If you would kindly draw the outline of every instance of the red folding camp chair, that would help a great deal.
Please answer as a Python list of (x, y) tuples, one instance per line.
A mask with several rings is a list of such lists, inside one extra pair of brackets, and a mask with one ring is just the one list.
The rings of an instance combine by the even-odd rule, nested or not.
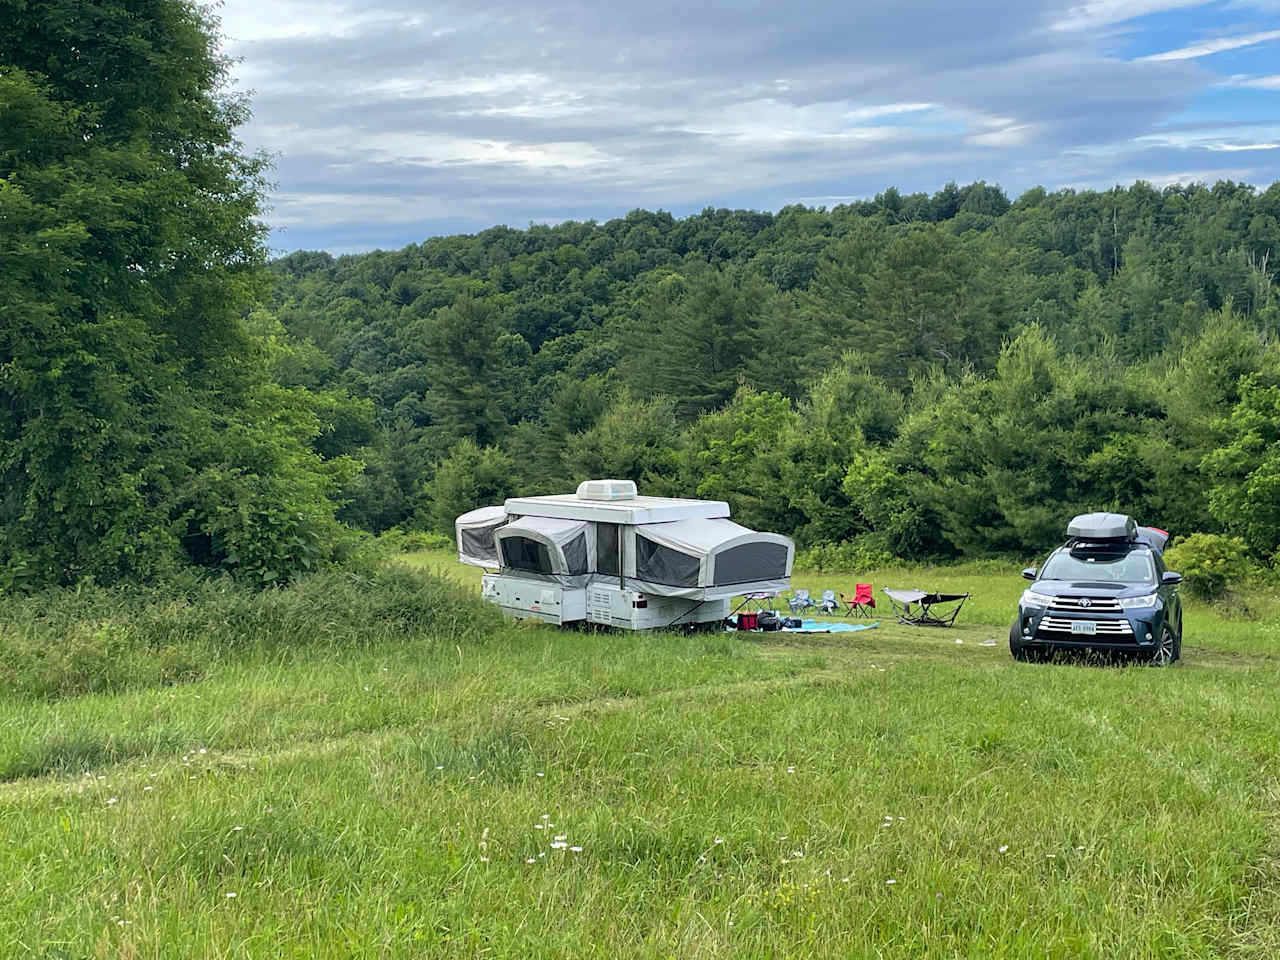
[(871, 611), (875, 609), (876, 604), (871, 583), (863, 584), (855, 584), (855, 593), (851, 599), (842, 593), (839, 598), (847, 605), (846, 616), (863, 617), (870, 618), (872, 615)]

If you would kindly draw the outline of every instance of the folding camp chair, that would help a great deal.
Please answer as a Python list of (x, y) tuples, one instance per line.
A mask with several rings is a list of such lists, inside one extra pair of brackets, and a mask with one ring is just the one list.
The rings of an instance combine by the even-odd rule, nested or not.
[(969, 598), (971, 594), (943, 594), (935, 592), (929, 593), (918, 590), (899, 590), (884, 588), (884, 592), (889, 597), (893, 611), (899, 622), (909, 625), (947, 627), (952, 626), (965, 600)]
[(847, 607), (845, 616), (863, 617), (870, 618), (876, 605), (872, 584), (856, 584), (854, 594), (851, 599), (842, 593), (839, 595), (841, 600)]
[(796, 589), (792, 597), (788, 598), (788, 605), (791, 612), (796, 613), (802, 612), (815, 606), (808, 589)]
[(823, 614), (831, 614), (839, 611), (840, 607), (840, 603), (834, 590), (824, 590), (818, 605)]

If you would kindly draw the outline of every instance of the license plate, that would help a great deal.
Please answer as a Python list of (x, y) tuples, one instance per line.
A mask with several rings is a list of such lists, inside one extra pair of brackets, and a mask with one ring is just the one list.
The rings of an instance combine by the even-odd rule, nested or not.
[(1097, 622), (1089, 621), (1072, 621), (1071, 633), (1074, 635), (1096, 635)]

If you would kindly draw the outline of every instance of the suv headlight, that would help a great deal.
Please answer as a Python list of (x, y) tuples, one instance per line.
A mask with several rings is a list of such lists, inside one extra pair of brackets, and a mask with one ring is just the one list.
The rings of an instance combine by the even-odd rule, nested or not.
[(1159, 599), (1158, 594), (1154, 592), (1145, 596), (1126, 598), (1119, 598), (1119, 604), (1123, 609), (1127, 609), (1151, 607), (1155, 605)]
[(1054, 598), (1040, 594), (1028, 589), (1023, 592), (1020, 602), (1021, 606), (1036, 607), (1048, 607)]

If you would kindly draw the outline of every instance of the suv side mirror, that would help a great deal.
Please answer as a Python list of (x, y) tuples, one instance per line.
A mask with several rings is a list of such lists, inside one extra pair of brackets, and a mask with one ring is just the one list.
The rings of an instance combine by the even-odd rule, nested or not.
[(1025, 579), (1031, 581), (1035, 581), (1037, 577), (1037, 568), (1033, 567), (1028, 567), (1022, 571), (1021, 576)]
[(1179, 573), (1167, 571), (1162, 574), (1162, 584), (1180, 584), (1183, 580), (1183, 576)]

